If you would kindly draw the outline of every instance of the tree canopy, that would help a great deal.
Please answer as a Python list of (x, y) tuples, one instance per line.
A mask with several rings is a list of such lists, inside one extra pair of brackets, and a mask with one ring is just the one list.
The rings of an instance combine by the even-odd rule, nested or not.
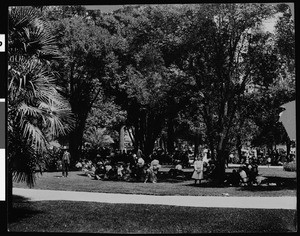
[[(281, 104), (295, 99), (295, 47), (294, 24), (289, 7), (284, 4), (251, 4), (224, 3), (220, 4), (185, 4), (125, 6), (111, 13), (87, 10), (80, 6), (48, 6), (40, 9), (39, 15), (31, 18), (40, 18), (47, 22), (47, 33), (42, 35), (40, 30), (17, 30), (18, 24), (10, 24), (10, 47), (26, 51), (26, 55), (39, 59), (39, 68), (47, 67), (55, 72), (58, 95), (69, 101), (75, 120), (74, 127), (67, 135), (73, 160), (79, 160), (82, 146), (84, 141), (99, 142), (107, 133), (117, 140), (119, 129), (125, 125), (130, 132), (135, 148), (141, 148), (146, 155), (152, 154), (155, 142), (160, 138), (167, 139), (167, 151), (173, 153), (177, 139), (185, 139), (195, 143), (195, 154), (199, 144), (207, 145), (212, 152), (212, 156), (217, 162), (220, 182), (224, 176), (226, 158), (232, 150), (241, 148), (244, 143), (250, 142), (254, 145), (264, 144), (270, 146), (279, 142), (289, 142), (282, 125), (278, 125), (278, 116)], [(275, 32), (263, 31), (264, 20), (276, 17)], [(26, 45), (26, 40), (37, 38), (43, 43), (32, 42)], [(40, 25), (39, 21), (33, 21), (35, 25)], [(17, 76), (19, 84), (24, 84)], [(44, 39), (45, 34), (51, 38)]]

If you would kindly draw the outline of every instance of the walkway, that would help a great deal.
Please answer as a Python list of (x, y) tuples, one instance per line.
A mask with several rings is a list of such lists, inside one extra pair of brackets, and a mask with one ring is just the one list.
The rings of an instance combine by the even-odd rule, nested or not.
[(219, 197), (215, 196), (162, 196), (146, 195), (124, 194), (97, 193), (89, 192), (65, 191), (31, 189), (13, 188), (13, 194), (16, 195), (22, 196), (29, 199), (29, 201), (41, 201), (56, 200), (75, 201), (98, 202), (104, 203), (145, 204), (171, 205), (178, 206), (198, 207), (233, 208), (248, 208), (271, 209), (296, 209), (296, 203), (297, 201), (296, 197), (231, 197), (223, 196)]

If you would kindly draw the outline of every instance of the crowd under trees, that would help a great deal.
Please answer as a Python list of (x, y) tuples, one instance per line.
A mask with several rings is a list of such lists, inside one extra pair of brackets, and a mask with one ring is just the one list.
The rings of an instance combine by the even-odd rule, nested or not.
[[(158, 138), (166, 143), (167, 152), (172, 153), (179, 138), (194, 142), (196, 149), (201, 144), (208, 146), (217, 164), (220, 182), (224, 179), (226, 157), (234, 149), (240, 151), (243, 144), (250, 142), (257, 146), (262, 145), (269, 147), (279, 143), (291, 143), (282, 125), (278, 122), (281, 105), (295, 99), (295, 42), (293, 17), (287, 4), (194, 4), (179, 5), (167, 5), (127, 6), (106, 14), (98, 10), (93, 11), (77, 6), (10, 7), (9, 14), (8, 54), (9, 59), (8, 80), (8, 150), (10, 172), (18, 179), (33, 184), (34, 165), (46, 157), (51, 142), (55, 140), (63, 144), (67, 143), (74, 163), (81, 157), (83, 143), (95, 136), (108, 135), (117, 141), (121, 126), (130, 132), (133, 146), (142, 150), (145, 155), (150, 155)], [(275, 31), (270, 32), (263, 29), (265, 20), (276, 17)]]

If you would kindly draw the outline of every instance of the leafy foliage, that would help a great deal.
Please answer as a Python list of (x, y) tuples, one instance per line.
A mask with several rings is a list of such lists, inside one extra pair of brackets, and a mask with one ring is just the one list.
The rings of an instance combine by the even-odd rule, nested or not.
[[(68, 103), (59, 93), (59, 89), (55, 82), (55, 73), (51, 72), (50, 67), (51, 60), (60, 56), (54, 40), (47, 28), (39, 18), (40, 16), (38, 10), (30, 7), (16, 7), (9, 10), (9, 36), (8, 43), (9, 53), (8, 88), (8, 143), (9, 171), (14, 174), (16, 181), (26, 181), (31, 187), (34, 183), (34, 172), (43, 154), (47, 150), (49, 138), (47, 134), (51, 133), (50, 139), (67, 133), (72, 128), (72, 117)], [(17, 58), (21, 60), (14, 60)]]
[[(45, 111), (50, 109), (50, 105), (55, 106), (50, 113), (64, 120), (67, 116), (60, 115), (65, 109), (60, 96), (46, 103), (45, 98), (53, 97), (58, 89), (59, 94), (69, 101), (75, 117), (75, 127), (69, 137), (72, 158), (79, 159), (82, 143), (88, 140), (96, 145), (107, 134), (117, 141), (119, 128), (125, 124), (132, 134), (135, 147), (143, 150), (146, 155), (151, 154), (156, 139), (167, 137), (168, 151), (172, 152), (177, 138), (183, 138), (198, 144), (207, 144), (212, 151), (212, 157), (216, 159), (221, 178), (224, 173), (226, 155), (235, 148), (240, 149), (243, 144), (250, 142), (254, 145), (268, 145), (289, 140), (283, 128), (278, 122), (278, 116), (281, 104), (295, 99), (294, 24), (290, 10), (286, 4), (278, 4), (274, 7), (266, 4), (245, 4), (225, 3), (223, 4), (189, 4), (126, 6), (111, 13), (101, 13), (101, 11), (86, 11), (82, 6), (48, 6), (37, 12), (30, 9), (10, 13), (21, 20), (10, 19), (12, 31), (10, 43), (21, 52), (24, 62), (20, 68), (15, 65), (9, 71), (11, 78), (9, 88), (23, 100), (29, 99), (26, 103), (15, 103), (22, 114), (34, 116), (45, 116), (54, 135), (64, 131), (54, 118), (47, 115)], [(36, 128), (45, 125), (43, 119), (24, 119), (23, 115), (21, 124), (27, 136), (37, 135), (31, 140), (38, 140), (38, 135), (42, 137)], [(264, 31), (262, 25), (265, 20), (275, 16), (278, 18), (274, 33)], [(49, 70), (50, 63), (53, 70), (60, 72), (60, 77), (53, 89), (47, 88), (47, 83), (54, 83), (57, 75)], [(41, 23), (40, 17), (47, 20), (48, 24)], [(31, 24), (27, 31), (23, 29), (25, 24)], [(58, 41), (58, 49), (53, 45), (54, 41)], [(42, 132), (51, 129), (39, 128)], [(60, 59), (52, 63), (53, 58)], [(48, 81), (43, 86), (45, 77)]]

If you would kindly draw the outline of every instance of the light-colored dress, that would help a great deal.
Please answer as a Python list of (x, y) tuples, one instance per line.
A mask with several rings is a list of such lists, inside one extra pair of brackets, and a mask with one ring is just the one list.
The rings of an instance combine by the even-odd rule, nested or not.
[(198, 180), (202, 180), (204, 178), (203, 175), (203, 161), (197, 160), (194, 163), (194, 171), (192, 177), (192, 179)]

